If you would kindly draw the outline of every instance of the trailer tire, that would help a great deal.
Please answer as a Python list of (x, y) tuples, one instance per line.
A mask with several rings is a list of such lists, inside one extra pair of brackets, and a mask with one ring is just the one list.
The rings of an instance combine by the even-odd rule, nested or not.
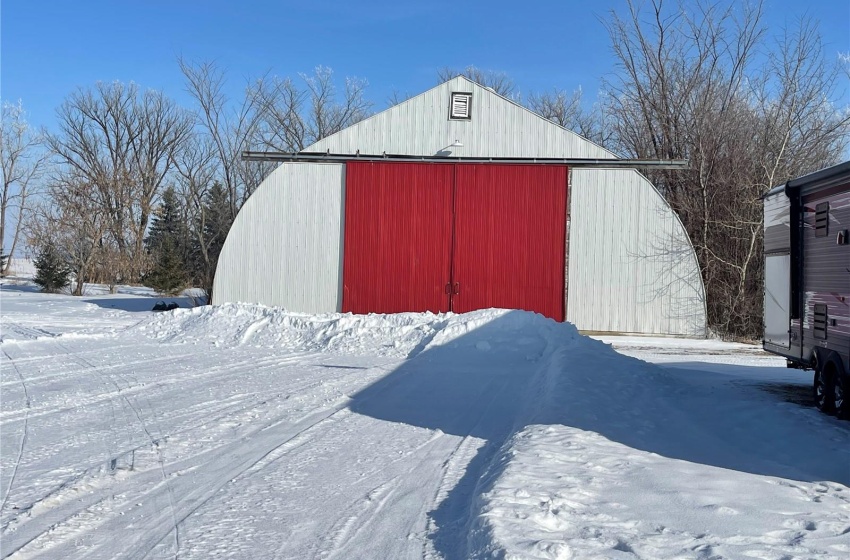
[(839, 419), (850, 419), (850, 400), (847, 399), (850, 397), (850, 379), (847, 374), (840, 372), (836, 372), (834, 379), (834, 386), (833, 399), (835, 412)]
[(832, 414), (834, 410), (833, 398), (835, 391), (833, 387), (825, 364), (822, 365), (816, 354), (813, 358), (814, 373), (813, 382), (813, 397), (817, 408), (822, 412), (828, 414)]

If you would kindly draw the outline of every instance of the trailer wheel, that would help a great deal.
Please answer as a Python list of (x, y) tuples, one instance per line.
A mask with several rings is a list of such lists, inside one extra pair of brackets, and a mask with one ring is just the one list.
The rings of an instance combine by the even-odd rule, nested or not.
[(844, 419), (850, 419), (850, 402), (847, 397), (850, 396), (850, 381), (845, 374), (836, 373), (834, 377), (833, 390), (833, 395), (834, 409), (838, 417)]
[(816, 406), (820, 411), (829, 414), (833, 412), (834, 408), (833, 399), (835, 391), (833, 387), (833, 383), (830, 378), (829, 372), (823, 370), (827, 369), (823, 366), (816, 360), (814, 364), (813, 395)]

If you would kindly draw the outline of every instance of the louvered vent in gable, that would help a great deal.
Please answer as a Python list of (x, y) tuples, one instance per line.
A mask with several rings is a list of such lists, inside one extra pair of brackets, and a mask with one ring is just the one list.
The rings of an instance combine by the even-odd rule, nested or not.
[(829, 203), (827, 202), (816, 205), (815, 222), (815, 237), (824, 237), (828, 236), (829, 208)]
[(452, 92), (451, 96), (450, 113), (450, 119), (461, 120), (471, 120), (471, 100), (472, 94), (468, 92)]

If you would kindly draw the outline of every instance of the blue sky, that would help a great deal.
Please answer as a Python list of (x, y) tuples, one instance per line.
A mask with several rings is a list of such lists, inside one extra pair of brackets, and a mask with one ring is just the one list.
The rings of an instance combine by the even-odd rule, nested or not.
[[(56, 108), (76, 87), (88, 87), (99, 81), (134, 81), (144, 87), (159, 89), (189, 107), (176, 59), (179, 55), (198, 61), (214, 60), (227, 68), (231, 90), (237, 96), (246, 79), (268, 72), (289, 77), (321, 65), (332, 67), (338, 77), (357, 76), (369, 80), (368, 96), (380, 110), (393, 90), (414, 95), (435, 85), (437, 69), (446, 66), (462, 68), (468, 65), (509, 73), (524, 94), (556, 87), (571, 90), (581, 86), (587, 100), (594, 100), (601, 79), (615, 70), (607, 34), (600, 20), (611, 10), (624, 10), (625, 0), (525, 2), (495, 0), (484, 2), (378, 0), (334, 2), (326, 0), (290, 1), (88, 0), (2, 0), (0, 11), (0, 95), (4, 101), (22, 100), (32, 123), (52, 128)], [(805, 13), (819, 21), (829, 55), (850, 51), (850, 0), (765, 0), (770, 31), (778, 33), (783, 25)]]

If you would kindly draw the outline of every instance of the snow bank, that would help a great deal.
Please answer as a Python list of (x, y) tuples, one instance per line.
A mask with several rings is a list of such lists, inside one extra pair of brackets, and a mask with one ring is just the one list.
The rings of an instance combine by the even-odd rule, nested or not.
[[(538, 334), (560, 328), (568, 337), (579, 336), (572, 325), (560, 325), (538, 314), (501, 309), (488, 309), (460, 315), (452, 314), (415, 313), (354, 315), (337, 313), (314, 315), (292, 312), (279, 308), (248, 304), (229, 303), (218, 306), (208, 306), (157, 314), (136, 326), (131, 334), (139, 333), (166, 342), (205, 343), (226, 347), (245, 345), (272, 347), (301, 352), (325, 352), (348, 355), (408, 356), (443, 345), (454, 344), (471, 332), (498, 321), (498, 328), (509, 340), (519, 331)], [(478, 350), (486, 350), (486, 341), (477, 341)]]
[[(531, 558), (794, 558), (833, 559), (850, 557), (850, 497), (845, 486), (850, 479), (850, 449), (837, 450), (835, 458), (824, 460), (824, 441), (846, 437), (846, 433), (815, 412), (797, 408), (772, 412), (772, 404), (736, 384), (688, 370), (675, 373), (616, 353), (610, 346), (584, 336), (557, 345), (547, 357), (537, 407), (529, 422), (504, 443), (480, 479), (471, 515), (468, 546), (470, 557)], [(809, 411), (822, 426), (812, 426)]]
[[(464, 524), (466, 543), (461, 554), (471, 557), (546, 558), (842, 558), (850, 554), (850, 501), (845, 484), (850, 480), (850, 450), (832, 452), (833, 458), (824, 462), (824, 442), (847, 437), (827, 426), (811, 427), (796, 411), (770, 409), (781, 404), (740, 389), (744, 373), (734, 381), (697, 371), (674, 372), (616, 353), (610, 345), (580, 335), (572, 325), (560, 324), (529, 312), (488, 309), (466, 314), (308, 315), (255, 305), (229, 304), (157, 314), (130, 331), (164, 341), (232, 347), (250, 345), (302, 352), (407, 357), (423, 354), (424, 364), (399, 367), (409, 381), (351, 410), (371, 417), (463, 435), (466, 428), (440, 416), (454, 400), (435, 396), (423, 406), (419, 383), (438, 393), (465, 389), (451, 368), (457, 362), (495, 371), (513, 371), (524, 380), (506, 403), (494, 403), (492, 407), (509, 412), (512, 418), (491, 418), (468, 433), (495, 445), (481, 471), (477, 471)], [(710, 352), (705, 343), (693, 343), (694, 351)], [(516, 427), (502, 432), (490, 426), (503, 423)], [(478, 388), (468, 389), (474, 401)]]
[(536, 559), (565, 558), (783, 558), (838, 559), (850, 553), (850, 537), (842, 485), (828, 482), (804, 484), (721, 469), (645, 453), (592, 432), (560, 425), (536, 425), (526, 427), (509, 441), (493, 465), (495, 474), (478, 500), (480, 509), (472, 534), (472, 556)]
[(140, 295), (76, 298), (35, 293), (28, 285), (3, 285), (1, 336), (5, 355), (2, 424), (2, 497), (0, 537), (11, 553), (24, 557), (220, 556), (265, 557), (273, 550), (281, 557), (726, 558), (850, 559), (850, 435), (847, 425), (765, 391), (768, 382), (784, 392), (802, 387), (780, 359), (772, 366), (750, 347), (711, 342), (618, 338), (618, 347), (665, 363), (664, 369), (617, 353), (607, 344), (578, 335), (574, 327), (521, 311), (483, 310), (467, 314), (309, 315), (260, 306), (234, 304), (158, 313), (130, 313), (144, 298)]

